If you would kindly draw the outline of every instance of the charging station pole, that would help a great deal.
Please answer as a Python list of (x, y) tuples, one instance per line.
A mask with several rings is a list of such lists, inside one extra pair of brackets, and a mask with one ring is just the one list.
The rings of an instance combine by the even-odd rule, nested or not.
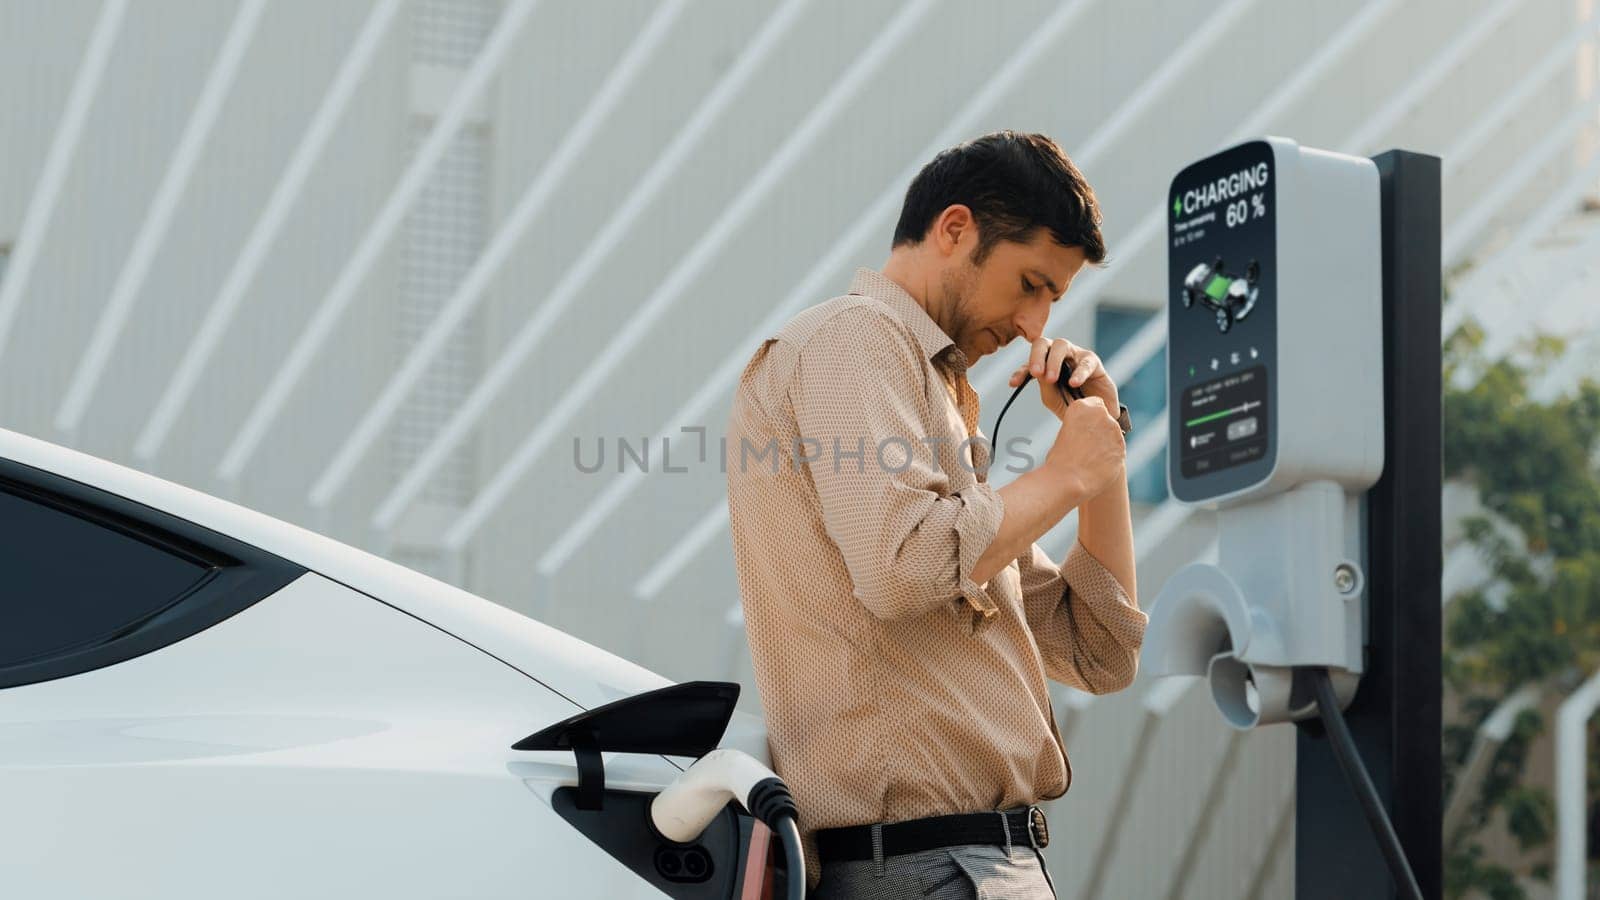
[[(1441, 649), (1441, 317), (1441, 171), (1439, 158), (1395, 149), (1373, 158), (1380, 172), (1385, 453), (1384, 473), (1367, 495), (1368, 609), (1366, 669), (1345, 716), (1358, 750), (1383, 801), (1424, 897), (1439, 898), (1442, 891)], [(1299, 900), (1395, 897), (1395, 889), (1376, 842), (1320, 728), (1313, 722), (1300, 725), (1297, 743), (1295, 897)], [(1326, 376), (1336, 382), (1347, 373), (1333, 371)]]

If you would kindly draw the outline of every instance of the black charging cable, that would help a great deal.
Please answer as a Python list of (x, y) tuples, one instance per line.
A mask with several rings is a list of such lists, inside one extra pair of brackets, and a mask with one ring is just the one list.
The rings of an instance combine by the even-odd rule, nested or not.
[[(991, 457), (997, 457), (999, 452), (998, 429), (1005, 413), (1032, 378), (1031, 372), (1024, 370), (1024, 378), (1001, 409), (991, 430)], [(1080, 388), (1071, 386), (1068, 382), (1072, 371), (1071, 359), (1063, 358), (1056, 386), (1066, 402), (1083, 399), (1084, 393)]]
[(807, 882), (802, 842), (797, 822), (798, 810), (792, 795), (785, 782), (775, 776), (760, 781), (752, 787), (745, 805), (754, 817), (766, 824), (777, 835), (785, 856), (787, 882), (785, 896), (790, 900), (803, 900)]
[(1383, 806), (1373, 783), (1361, 760), (1342, 714), (1329, 672), (1326, 668), (1306, 668), (1305, 672), (1313, 683), (1319, 713), (1336, 759), (1349, 785), (1356, 795), (1393, 878), (1399, 896), (1421, 900), (1423, 896), (1391, 822)]
[(806, 884), (804, 861), (801, 839), (796, 820), (792, 815), (780, 820), (777, 830), (786, 858), (786, 870), (788, 874), (788, 883), (786, 887), (786, 900), (803, 900)]

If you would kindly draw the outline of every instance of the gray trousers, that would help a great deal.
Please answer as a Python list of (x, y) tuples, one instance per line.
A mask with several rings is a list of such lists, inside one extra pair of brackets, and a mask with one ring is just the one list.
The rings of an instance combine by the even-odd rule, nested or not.
[(961, 845), (874, 859), (824, 862), (819, 884), (808, 896), (812, 900), (1010, 900), (1053, 900), (1056, 896), (1041, 852), (1025, 842), (1004, 846), (983, 844)]

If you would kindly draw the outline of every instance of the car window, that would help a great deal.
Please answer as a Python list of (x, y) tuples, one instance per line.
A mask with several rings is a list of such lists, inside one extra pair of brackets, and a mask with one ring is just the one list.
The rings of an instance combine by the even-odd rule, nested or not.
[(94, 523), (73, 513), (0, 490), (0, 616), (7, 624), (0, 632), (0, 666), (9, 666), (112, 640), (174, 604), (208, 575), (211, 567), (178, 556), (129, 535)]
[(0, 458), (0, 690), (70, 676), (125, 661), (194, 635), (265, 599), (307, 571), (302, 567), (236, 539), (135, 501), (11, 460)]

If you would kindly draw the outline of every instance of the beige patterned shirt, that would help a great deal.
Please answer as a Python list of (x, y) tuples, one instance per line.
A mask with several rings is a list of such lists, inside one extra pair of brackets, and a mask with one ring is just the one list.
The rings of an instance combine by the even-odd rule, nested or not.
[(1072, 777), (1047, 694), (1047, 677), (1095, 694), (1119, 689), (1132, 680), (1147, 618), (1112, 575), (1077, 542), (1059, 567), (1037, 545), (982, 585), (970, 573), (1003, 519), (1002, 497), (986, 480), (990, 455), (978, 429), (978, 398), (967, 380), (964, 355), (915, 299), (884, 274), (859, 268), (849, 293), (804, 310), (761, 345), (743, 371), (726, 432), (729, 511), (746, 628), (776, 770), (797, 796), (811, 884), (820, 877), (813, 832), (822, 828), (1012, 807), (1060, 797)]

